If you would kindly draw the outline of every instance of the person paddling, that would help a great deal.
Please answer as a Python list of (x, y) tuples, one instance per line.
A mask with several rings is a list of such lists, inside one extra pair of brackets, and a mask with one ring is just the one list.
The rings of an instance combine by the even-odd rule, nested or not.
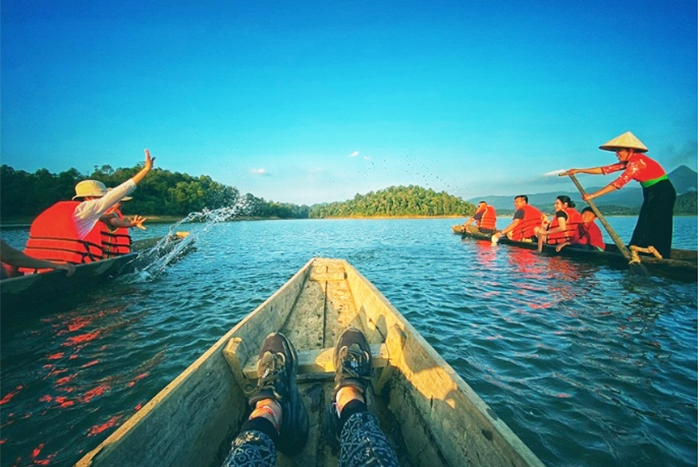
[(639, 182), (643, 188), (643, 202), (637, 223), (630, 241), (630, 248), (634, 246), (642, 248), (654, 247), (664, 257), (670, 257), (673, 227), (673, 212), (676, 196), (676, 191), (664, 170), (658, 162), (644, 154), (649, 150), (639, 139), (629, 131), (600, 146), (600, 150), (615, 151), (619, 163), (606, 166), (583, 169), (571, 169), (563, 173), (568, 176), (577, 173), (596, 174), (607, 174), (618, 171), (624, 171), (619, 177), (608, 185), (593, 193), (585, 193), (581, 199), (588, 201), (619, 189), (633, 179)]

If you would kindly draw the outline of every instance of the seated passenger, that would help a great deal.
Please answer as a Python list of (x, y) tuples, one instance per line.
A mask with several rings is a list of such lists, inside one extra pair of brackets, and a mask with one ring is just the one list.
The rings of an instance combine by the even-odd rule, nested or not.
[[(147, 230), (142, 224), (148, 219), (144, 217), (136, 215), (129, 219), (125, 219), (120, 209), (122, 203), (132, 199), (131, 197), (125, 196), (106, 212), (100, 219), (103, 224), (101, 231), (102, 235), (102, 245), (104, 254), (106, 258), (119, 256), (127, 254), (131, 252), (131, 236), (129, 235), (128, 228), (136, 227), (143, 230)], [(112, 188), (107, 188), (107, 192), (111, 192)]]
[(530, 242), (534, 240), (535, 236), (534, 229), (542, 223), (543, 214), (536, 208), (528, 204), (528, 197), (525, 195), (519, 195), (514, 198), (514, 205), (516, 209), (513, 217), (513, 221), (505, 228), (495, 232), (491, 239), (494, 244), (504, 235), (507, 235), (507, 238), (517, 241), (526, 241)]
[(582, 222), (579, 226), (578, 231), (571, 242), (565, 242), (557, 245), (556, 250), (558, 253), (565, 247), (569, 245), (574, 248), (603, 251), (605, 250), (605, 245), (602, 233), (600, 229), (594, 221), (598, 218), (590, 207), (587, 207), (582, 210), (581, 215)]
[(542, 252), (543, 244), (556, 245), (561, 243), (570, 242), (578, 233), (578, 229), (581, 222), (581, 215), (574, 209), (575, 204), (567, 195), (561, 195), (556, 198), (554, 205), (555, 213), (551, 225), (545, 215), (543, 218), (541, 226), (535, 229), (535, 234), (538, 239), (538, 247), (537, 251)]
[(477, 209), (473, 216), (463, 224), (463, 230), (475, 232), (475, 230), (470, 230), (470, 224), (476, 220), (476, 231), (484, 233), (494, 233), (496, 229), (496, 211), (494, 207), (489, 205), (484, 201), (480, 201), (477, 206)]
[[(35, 219), (30, 228), (30, 236), (24, 252), (30, 257), (61, 263), (81, 264), (101, 260), (104, 256), (100, 228), (97, 224), (101, 216), (113, 205), (136, 188), (136, 184), (142, 180), (152, 168), (155, 158), (151, 159), (150, 152), (145, 150), (145, 165), (137, 174), (108, 193), (103, 183), (93, 180), (83, 180), (75, 186), (76, 194), (71, 201), (61, 201), (48, 208)], [(24, 268), (19, 270), (27, 274), (42, 272), (43, 268)]]

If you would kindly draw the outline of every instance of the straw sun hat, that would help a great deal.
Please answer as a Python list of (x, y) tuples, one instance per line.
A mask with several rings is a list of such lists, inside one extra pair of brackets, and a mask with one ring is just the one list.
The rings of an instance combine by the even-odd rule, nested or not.
[(75, 188), (76, 195), (72, 199), (91, 197), (101, 197), (105, 195), (107, 191), (107, 189), (103, 183), (95, 180), (83, 180), (76, 185)]
[(649, 150), (638, 138), (629, 131), (611, 140), (600, 147), (600, 149), (610, 151), (616, 151), (619, 149), (636, 149), (645, 152)]

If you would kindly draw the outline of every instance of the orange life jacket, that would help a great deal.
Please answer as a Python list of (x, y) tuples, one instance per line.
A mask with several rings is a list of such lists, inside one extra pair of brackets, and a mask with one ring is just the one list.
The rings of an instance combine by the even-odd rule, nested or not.
[(477, 222), (477, 227), (481, 229), (490, 230), (495, 230), (496, 226), (496, 211), (493, 206), (487, 205), (481, 217)]
[[(33, 221), (30, 228), (29, 237), (24, 252), (27, 256), (58, 263), (64, 263), (81, 264), (101, 260), (103, 256), (99, 227), (93, 228), (84, 239), (80, 239), (73, 219), (75, 208), (81, 203), (78, 201), (63, 201), (55, 204), (44, 211)], [(20, 268), (20, 272), (29, 273), (49, 271), (51, 269), (42, 269)]]
[[(548, 235), (547, 240), (547, 244), (557, 244), (569, 241), (570, 242), (578, 237), (578, 231), (579, 227), (582, 223), (581, 215), (573, 208), (566, 207), (565, 211), (568, 217), (566, 224), (566, 231), (553, 233)], [(559, 228), (558, 219), (556, 216), (550, 225), (550, 229)]]
[[(131, 252), (131, 238), (127, 228), (121, 227), (111, 230), (109, 226), (104, 222), (100, 222), (99, 225), (102, 243), (103, 251), (106, 258), (121, 256)], [(113, 212), (117, 214), (118, 218), (122, 221), (123, 215), (119, 209), (115, 209)]]
[(523, 209), (525, 214), (524, 217), (512, 231), (512, 240), (519, 241), (525, 239), (529, 239), (535, 235), (534, 231), (535, 227), (539, 227), (541, 224), (542, 213), (536, 208), (528, 204), (524, 204), (521, 209)]

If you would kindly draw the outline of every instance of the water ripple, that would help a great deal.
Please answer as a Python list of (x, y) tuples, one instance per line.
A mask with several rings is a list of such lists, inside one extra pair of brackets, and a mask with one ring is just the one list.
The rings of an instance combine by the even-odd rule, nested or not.
[[(530, 251), (465, 240), (449, 234), (450, 221), (335, 221), (219, 222), (214, 225), (187, 225), (198, 249), (149, 278), (136, 275), (87, 294), (81, 304), (67, 310), (48, 310), (42, 317), (2, 331), (2, 395), (1, 416), (3, 465), (30, 465), (38, 461), (70, 465), (112, 432), (230, 328), (276, 290), (313, 256), (345, 257), (376, 285), (454, 368), (548, 466), (697, 465), (697, 284), (683, 284), (657, 279), (641, 279), (607, 267), (539, 256)], [(613, 218), (621, 235), (629, 235), (632, 225)], [(697, 245), (697, 218), (684, 235), (693, 230)]]

